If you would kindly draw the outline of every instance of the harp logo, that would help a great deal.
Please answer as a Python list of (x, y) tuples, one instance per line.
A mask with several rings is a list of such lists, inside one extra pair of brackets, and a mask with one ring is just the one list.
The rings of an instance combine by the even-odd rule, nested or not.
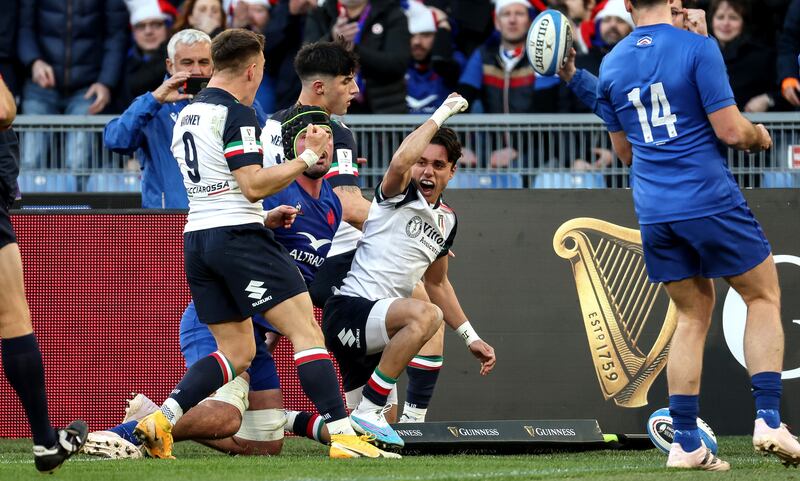
[(570, 261), (575, 282), (584, 325), (596, 375), (604, 398), (613, 400), (619, 407), (633, 408), (647, 405), (647, 392), (666, 364), (671, 339), (676, 326), (677, 314), (662, 285), (650, 283), (646, 274), (639, 231), (591, 218), (576, 218), (563, 223), (554, 235), (553, 246), (557, 255)]

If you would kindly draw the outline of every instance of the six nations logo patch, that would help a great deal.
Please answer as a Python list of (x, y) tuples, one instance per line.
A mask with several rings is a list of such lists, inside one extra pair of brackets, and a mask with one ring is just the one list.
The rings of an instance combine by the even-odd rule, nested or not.
[(409, 221), (406, 226), (406, 234), (412, 238), (416, 238), (420, 234), (422, 230), (422, 226), (423, 222), (420, 216), (413, 216)]

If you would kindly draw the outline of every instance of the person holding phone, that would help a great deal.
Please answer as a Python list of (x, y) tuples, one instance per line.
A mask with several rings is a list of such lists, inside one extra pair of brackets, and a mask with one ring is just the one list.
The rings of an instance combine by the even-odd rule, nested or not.
[(203, 77), (206, 81), (213, 71), (211, 55), (211, 38), (206, 34), (192, 28), (175, 33), (168, 43), (166, 65), (168, 76), (159, 87), (136, 98), (120, 117), (109, 121), (104, 130), (104, 142), (107, 148), (121, 154), (135, 154), (141, 166), (142, 208), (188, 209), (188, 200), (181, 174), (170, 150), (173, 127), (178, 114), (189, 102), (192, 94), (182, 89), (189, 79)]

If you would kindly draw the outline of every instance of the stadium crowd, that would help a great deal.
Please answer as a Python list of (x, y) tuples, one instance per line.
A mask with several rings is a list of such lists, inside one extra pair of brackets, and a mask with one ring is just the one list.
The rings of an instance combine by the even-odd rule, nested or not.
[[(262, 32), (266, 38), (266, 71), (257, 100), (266, 114), (289, 107), (301, 89), (291, 64), (303, 43), (344, 37), (362, 62), (357, 81), (362, 90), (349, 112), (353, 113), (431, 113), (453, 89), (463, 93), (471, 102), (471, 112), (512, 113), (589, 112), (557, 78), (538, 77), (524, 58), (524, 38), (533, 17), (544, 8), (556, 8), (567, 14), (576, 26), (577, 66), (597, 75), (602, 57), (635, 27), (621, 0), (427, 0), (424, 4), (411, 0), (107, 0), (9, 0), (0, 23), (0, 72), (20, 103), (21, 114), (115, 114), (123, 112), (140, 94), (157, 89), (166, 75), (167, 42), (178, 31), (192, 27), (213, 36), (229, 27), (243, 27)], [(685, 0), (682, 7), (689, 9), (684, 22), (707, 22), (707, 32), (719, 42), (739, 107), (748, 112), (785, 111), (800, 108), (800, 85), (797, 56), (800, 51), (800, 0)]]

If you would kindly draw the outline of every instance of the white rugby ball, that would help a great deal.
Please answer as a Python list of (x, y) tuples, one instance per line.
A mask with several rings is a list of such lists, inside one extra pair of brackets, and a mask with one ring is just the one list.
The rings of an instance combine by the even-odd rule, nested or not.
[(557, 10), (548, 9), (539, 14), (534, 20), (528, 32), (526, 44), (526, 53), (534, 71), (543, 76), (553, 76), (565, 64), (569, 51), (573, 44), (573, 34), (571, 24), (568, 18)]
[[(674, 438), (674, 430), (671, 417), (668, 408), (662, 408), (652, 413), (648, 419), (647, 430), (648, 436), (656, 447), (664, 453), (669, 453), (670, 448)], [(718, 450), (718, 446), (716, 437), (713, 431), (708, 424), (698, 417), (697, 422), (702, 443), (716, 455)]]

